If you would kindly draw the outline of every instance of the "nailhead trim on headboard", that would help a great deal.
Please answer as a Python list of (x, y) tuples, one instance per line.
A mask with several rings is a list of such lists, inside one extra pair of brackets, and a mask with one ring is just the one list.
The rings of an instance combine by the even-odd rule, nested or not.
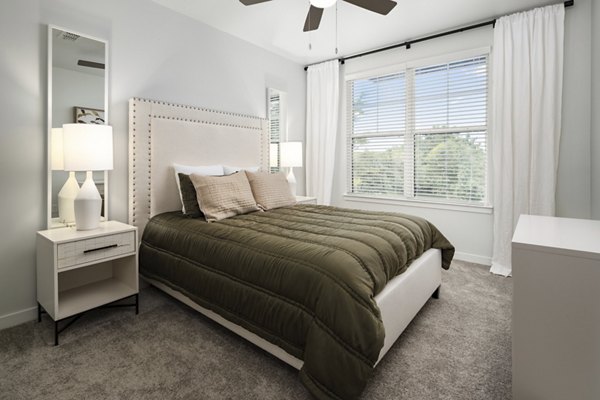
[(268, 170), (268, 146), (269, 140), (267, 119), (243, 114), (212, 110), (205, 108), (133, 97), (129, 101), (129, 223), (139, 227), (140, 236), (151, 214), (152, 134), (152, 119), (161, 119), (243, 129), (260, 134), (260, 158), (263, 169)]
[(167, 102), (152, 100), (144, 99), (135, 97), (129, 100), (143, 103), (148, 103), (168, 106), (170, 107), (201, 111), (207, 112), (215, 114), (219, 114), (240, 117), (251, 119), (260, 120), (266, 120), (260, 117), (244, 114), (213, 110), (199, 107)]
[(250, 129), (257, 130), (262, 130), (262, 128), (258, 127), (240, 125), (234, 124), (224, 123), (212, 122), (204, 120), (190, 119), (186, 118), (172, 117), (157, 115), (153, 115), (150, 117), (155, 118), (173, 120), (188, 122), (197, 123), (207, 124), (211, 125), (226, 126), (238, 128)]

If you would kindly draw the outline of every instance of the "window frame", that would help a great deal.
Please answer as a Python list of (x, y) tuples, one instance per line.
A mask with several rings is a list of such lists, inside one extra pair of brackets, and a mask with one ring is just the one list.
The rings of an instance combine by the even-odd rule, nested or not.
[[(418, 207), (435, 208), (483, 213), (491, 212), (491, 173), (492, 137), (491, 124), (492, 60), (491, 48), (487, 46), (435, 56), (417, 59), (402, 63), (395, 63), (375, 68), (370, 68), (345, 75), (344, 79), (345, 121), (344, 125), (346, 141), (346, 191), (343, 198), (350, 201), (370, 202), (384, 204), (400, 204)], [(471, 203), (466, 201), (419, 196), (414, 198), (414, 185), (411, 179), (404, 179), (404, 195), (400, 196), (363, 193), (352, 193), (353, 181), (353, 161), (352, 144), (353, 138), (351, 126), (352, 120), (352, 94), (349, 88), (349, 81), (374, 78), (386, 75), (401, 73), (405, 74), (407, 92), (414, 89), (414, 85), (408, 79), (414, 79), (414, 69), (441, 64), (445, 64), (476, 57), (487, 57), (486, 147), (486, 168), (485, 172), (486, 183), (484, 199), (481, 203)], [(404, 143), (412, 146), (411, 154), (414, 154), (414, 134), (423, 134), (422, 130), (418, 132), (414, 129), (408, 129), (415, 126), (410, 120), (410, 115), (407, 115)], [(410, 167), (413, 171), (411, 175), (414, 179), (414, 156), (411, 164), (407, 166), (405, 160), (405, 168)], [(444, 128), (443, 131), (454, 132), (455, 128)], [(387, 132), (381, 135), (369, 135), (376, 137), (388, 136)], [(407, 196), (408, 192), (412, 197)]]

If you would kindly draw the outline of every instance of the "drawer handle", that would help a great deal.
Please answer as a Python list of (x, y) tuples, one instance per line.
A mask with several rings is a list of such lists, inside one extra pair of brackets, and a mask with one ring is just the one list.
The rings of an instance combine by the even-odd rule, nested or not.
[(113, 244), (111, 245), (110, 245), (93, 249), (85, 250), (84, 249), (84, 254), (93, 252), (107, 249), (114, 248), (118, 247), (118, 244)]

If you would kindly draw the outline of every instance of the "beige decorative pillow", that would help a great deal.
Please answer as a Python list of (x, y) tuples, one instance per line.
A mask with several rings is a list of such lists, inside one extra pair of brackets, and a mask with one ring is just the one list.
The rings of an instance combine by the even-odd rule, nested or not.
[(296, 204), (295, 196), (292, 193), (284, 173), (282, 172), (272, 174), (264, 172), (253, 172), (245, 171), (249, 181), (256, 202), (263, 210), (268, 210)]
[(190, 178), (195, 188), (200, 208), (209, 223), (237, 215), (260, 210), (254, 198), (246, 175), (242, 172), (226, 176), (207, 176), (195, 174), (191, 174)]

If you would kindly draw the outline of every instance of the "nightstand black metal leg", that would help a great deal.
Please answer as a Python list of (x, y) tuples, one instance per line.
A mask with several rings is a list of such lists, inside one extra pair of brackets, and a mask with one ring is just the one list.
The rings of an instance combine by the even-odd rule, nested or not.
[[(68, 317), (64, 318), (60, 320), (54, 321), (54, 344), (55, 346), (59, 345), (59, 334), (68, 328), (76, 321), (84, 315), (87, 311)], [(135, 307), (136, 316), (139, 312), (139, 294), (135, 294), (125, 298), (129, 298), (135, 296), (135, 304), (115, 304), (111, 303), (97, 307), (94, 309), (104, 308), (127, 307)], [(38, 322), (41, 321), (41, 314), (46, 312), (38, 302)], [(59, 328), (59, 323), (65, 322), (61, 328)], [(117, 302), (124, 300), (122, 299), (114, 301)]]
[[(61, 320), (55, 321), (55, 345), (58, 345), (58, 335), (64, 331), (68, 328), (85, 314), (85, 312), (83, 312), (78, 314), (71, 317), (68, 317)], [(58, 327), (60, 322), (64, 321), (70, 318), (70, 320), (59, 329)]]
[(38, 307), (38, 323), (42, 321), (41, 320), (42, 311), (40, 303), (39, 302), (37, 303)]

